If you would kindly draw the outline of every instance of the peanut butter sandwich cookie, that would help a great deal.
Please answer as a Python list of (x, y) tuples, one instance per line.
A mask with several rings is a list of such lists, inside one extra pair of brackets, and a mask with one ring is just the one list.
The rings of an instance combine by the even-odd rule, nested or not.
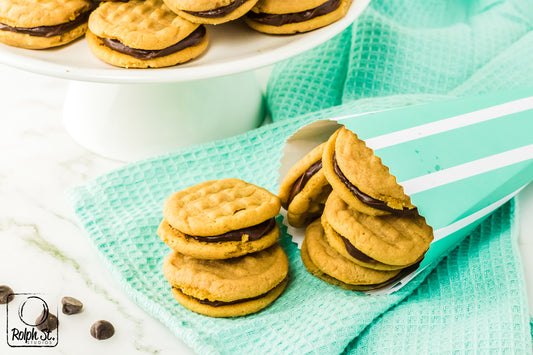
[(288, 223), (295, 227), (302, 227), (307, 225), (321, 215), (328, 195), (331, 191), (331, 187), (327, 181), (323, 172), (321, 158), (325, 144), (321, 144), (315, 148), (292, 167), (283, 180), (280, 185), (279, 194), (282, 206), (287, 210)]
[(363, 291), (375, 289), (383, 287), (397, 280), (401, 275), (400, 270), (382, 271), (366, 268), (347, 259), (340, 254), (327, 243), (320, 220), (316, 220), (307, 227), (301, 250), (301, 257), (304, 264), (308, 271), (313, 275), (329, 283), (340, 287), (347, 290), (359, 291)]
[(239, 18), (246, 14), (257, 2), (257, 0), (164, 0), (166, 5), (173, 11), (184, 18), (192, 22), (196, 23), (216, 25), (234, 20)]
[(414, 264), (421, 260), (428, 249), (433, 238), (432, 228), (426, 224), (425, 219), (417, 214), (401, 216), (394, 215), (372, 216), (361, 213), (351, 207), (334, 192), (328, 198), (321, 221), (325, 231), (325, 235), (329, 245), (345, 258), (364, 267), (380, 270), (392, 270), (401, 269)]
[(119, 67), (132, 68), (151, 68), (166, 67), (186, 62), (197, 57), (205, 51), (208, 45), (208, 37), (205, 27), (188, 21), (178, 16), (167, 8), (162, 0), (132, 0), (127, 2), (104, 2), (92, 13), (89, 19), (89, 29), (87, 36), (89, 46), (94, 55), (105, 62)]
[(25, 0), (1, 0), (0, 5), (0, 41), (11, 46), (30, 49), (44, 49), (63, 45), (71, 42), (85, 34), (87, 30), (87, 22), (94, 3), (89, 0), (41, 0), (37, 1)]
[(324, 173), (328, 181), (336, 193), (353, 208), (363, 213), (376, 216), (390, 214), (402, 215), (416, 213), (416, 207), (412, 205), (409, 197), (403, 192), (403, 187), (398, 184), (395, 177), (390, 174), (389, 170), (365, 143), (349, 130), (343, 127), (333, 134), (327, 142), (322, 158)]
[(272, 34), (290, 34), (306, 32), (328, 25), (344, 17), (349, 10), (352, 0), (310, 0), (300, 1), (278, 0), (260, 0), (245, 17), (245, 22), (252, 28), (260, 32)]
[(172, 287), (173, 294), (177, 301), (185, 307), (197, 313), (213, 317), (237, 317), (257, 312), (272, 303), (282, 292), (287, 284), (288, 264), (288, 259), (282, 248), (276, 244), (262, 251), (235, 258), (223, 260), (211, 260), (197, 259), (174, 251), (164, 259), (163, 272)]
[(158, 229), (158, 234), (165, 243), (178, 252), (200, 259), (223, 259), (235, 257), (265, 249), (276, 243), (279, 237), (279, 227), (275, 219), (281, 207), (279, 198), (265, 189), (238, 179), (223, 179), (204, 182), (172, 194), (164, 203), (163, 212), (164, 218)]

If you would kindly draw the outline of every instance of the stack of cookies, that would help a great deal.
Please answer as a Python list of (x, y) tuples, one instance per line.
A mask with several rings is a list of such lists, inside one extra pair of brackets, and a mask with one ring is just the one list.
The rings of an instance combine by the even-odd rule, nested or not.
[(314, 149), (291, 169), (280, 186), (280, 200), (286, 209), (289, 223), (297, 227), (307, 226), (306, 232), (301, 251), (302, 260), (310, 273), (328, 282), (350, 290), (369, 290), (383, 287), (392, 283), (417, 267), (433, 239), (432, 229), (425, 221), (386, 166), (381, 161), (354, 133), (343, 127), (333, 134), (327, 142)]
[(167, 67), (186, 62), (201, 55), (208, 48), (208, 37), (205, 25), (217, 25), (243, 18), (250, 27), (260, 32), (271, 34), (291, 34), (310, 31), (330, 24), (344, 17), (349, 10), (352, 0), (315, 0), (297, 1), (275, 0), (73, 0), (2, 0), (0, 4), (0, 42), (13, 46), (30, 49), (43, 49), (65, 45), (86, 34), (89, 46), (94, 55), (106, 63), (125, 68), (152, 68)]
[(173, 295), (184, 307), (201, 314), (214, 317), (235, 317), (257, 312), (272, 303), (282, 292), (287, 284), (288, 260), (284, 251), (277, 243), (279, 236), (279, 227), (275, 219), (281, 208), (279, 198), (266, 190), (238, 179), (222, 179), (202, 183), (172, 194), (165, 202), (163, 210), (164, 217), (158, 229), (158, 236), (174, 250), (164, 259), (163, 272), (172, 288)]

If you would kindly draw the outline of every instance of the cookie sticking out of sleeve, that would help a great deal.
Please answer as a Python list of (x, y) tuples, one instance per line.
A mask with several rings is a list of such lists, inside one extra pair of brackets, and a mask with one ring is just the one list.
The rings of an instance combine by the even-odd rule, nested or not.
[(331, 136), (326, 144), (322, 158), (324, 173), (329, 183), (340, 198), (357, 211), (373, 216), (390, 214), (403, 215), (417, 213), (415, 207), (410, 200), (389, 170), (374, 153), (370, 148), (351, 131), (342, 127)]
[(132, 0), (127, 2), (104, 2), (90, 15), (87, 36), (89, 46), (94, 55), (103, 61), (118, 67), (133, 68), (155, 68), (172, 66), (192, 60), (202, 54), (208, 48), (208, 33), (204, 26), (192, 23), (174, 13), (160, 0)]
[(0, 2), (0, 42), (12, 46), (29, 49), (43, 49), (55, 47), (67, 44), (84, 35), (87, 31), (89, 15), (94, 6), (92, 0), (43, 0), (37, 1), (4, 0)]
[(320, 220), (316, 220), (307, 227), (301, 251), (301, 255), (302, 261), (307, 270), (313, 275), (333, 285), (339, 286), (344, 289), (356, 291), (364, 291), (376, 289), (387, 286), (399, 278), (405, 275), (402, 270), (392, 270), (386, 271), (370, 269), (359, 265), (345, 258), (329, 245), (325, 237), (324, 230), (321, 224)]
[(331, 187), (327, 181), (323, 172), (321, 158), (325, 144), (321, 144), (315, 148), (292, 167), (284, 178), (280, 185), (279, 194), (282, 206), (287, 210), (288, 223), (295, 227), (302, 227), (307, 225), (312, 221), (321, 215), (326, 199), (331, 191)]
[(297, 1), (275, 0), (260, 0), (245, 17), (245, 22), (252, 28), (260, 32), (271, 34), (290, 34), (306, 32), (329, 25), (345, 16), (351, 6), (352, 0), (315, 0)]
[(351, 207), (334, 192), (328, 198), (321, 221), (324, 228), (327, 242), (339, 253), (346, 258), (362, 266), (378, 270), (394, 270), (401, 269), (414, 264), (421, 260), (428, 249), (433, 239), (433, 229), (425, 223), (425, 219), (417, 214), (399, 216), (391, 214), (382, 216), (372, 216), (361, 213)]

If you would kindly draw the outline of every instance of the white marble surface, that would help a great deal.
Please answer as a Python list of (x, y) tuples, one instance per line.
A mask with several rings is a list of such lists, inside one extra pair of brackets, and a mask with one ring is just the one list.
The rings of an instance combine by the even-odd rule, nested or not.
[[(16, 292), (38, 292), (57, 299), (67, 295), (78, 298), (84, 302), (85, 308), (81, 314), (70, 316), (60, 315), (60, 342), (55, 348), (28, 348), (16, 349), (8, 347), (6, 340), (6, 316), (4, 308), (0, 306), (0, 354), (123, 354), (143, 353), (156, 354), (188, 354), (193, 352), (162, 325), (141, 309), (123, 293), (119, 285), (109, 274), (90, 243), (75, 223), (73, 213), (63, 194), (67, 188), (79, 185), (85, 181), (122, 166), (122, 162), (106, 159), (87, 151), (71, 139), (64, 129), (61, 118), (62, 103), (67, 89), (68, 82), (0, 66), (0, 284), (10, 285)], [(533, 183), (519, 194), (521, 221), (520, 247), (524, 260), (530, 305), (533, 305), (533, 259), (526, 256), (533, 255)], [(89, 334), (90, 324), (99, 319), (107, 319), (115, 325), (116, 335), (105, 341), (94, 340)]]
[[(64, 296), (73, 296), (83, 301), (85, 308), (81, 314), (69, 316), (60, 314), (61, 325), (58, 345), (53, 348), (9, 348), (6, 339), (6, 314), (4, 306), (0, 304), (0, 354), (169, 354), (189, 354), (193, 352), (160, 323), (145, 312), (126, 296), (115, 279), (111, 277), (87, 238), (75, 223), (73, 212), (64, 197), (64, 191), (111, 170), (121, 167), (124, 163), (103, 158), (85, 150), (69, 137), (61, 123), (62, 104), (68, 85), (66, 81), (28, 73), (0, 66), (0, 285), (8, 285), (16, 292), (45, 293), (46, 297), (59, 299)], [(106, 341), (96, 341), (89, 334), (90, 325), (101, 318), (114, 323), (116, 334)]]

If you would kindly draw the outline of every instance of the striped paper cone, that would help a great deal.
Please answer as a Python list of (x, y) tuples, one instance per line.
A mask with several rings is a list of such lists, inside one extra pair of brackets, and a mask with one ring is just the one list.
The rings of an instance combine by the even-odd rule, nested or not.
[[(397, 283), (385, 289), (369, 292), (375, 294), (390, 293), (398, 290), (434, 261), (438, 260), (468, 235), (492, 212), (514, 196), (533, 179), (533, 88), (503, 92), (399, 109), (349, 116), (337, 117), (312, 123), (302, 128), (286, 141), (281, 162), (280, 177), (284, 176), (290, 167), (316, 145), (325, 141), (341, 124), (355, 133), (379, 156), (418, 208), (419, 212), (434, 229), (434, 239), (424, 259), (417, 270)], [(289, 228), (289, 232), (299, 244), (303, 240), (304, 230)]]

